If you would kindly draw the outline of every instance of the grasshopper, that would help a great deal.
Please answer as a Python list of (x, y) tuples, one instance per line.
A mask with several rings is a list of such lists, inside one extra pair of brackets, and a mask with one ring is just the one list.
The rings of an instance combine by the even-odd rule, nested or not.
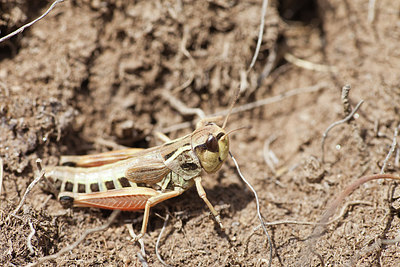
[(221, 228), (223, 227), (218, 213), (207, 198), (206, 193), (201, 183), (201, 174), (203, 169), (207, 173), (214, 173), (218, 171), (229, 154), (229, 133), (224, 130), (230, 111), (221, 127), (213, 122), (213, 118), (200, 120), (193, 132), (183, 137), (169, 141), (160, 146), (146, 149), (127, 149), (91, 155), (77, 156), (62, 156), (60, 163), (65, 166), (45, 167), (45, 176), (51, 183), (52, 191), (58, 193), (58, 199), (64, 207), (94, 207), (108, 209), (130, 211), (144, 210), (144, 214), (141, 231), (136, 240), (142, 237), (146, 231), (151, 207), (166, 200), (180, 195), (195, 184), (199, 196), (203, 199)]

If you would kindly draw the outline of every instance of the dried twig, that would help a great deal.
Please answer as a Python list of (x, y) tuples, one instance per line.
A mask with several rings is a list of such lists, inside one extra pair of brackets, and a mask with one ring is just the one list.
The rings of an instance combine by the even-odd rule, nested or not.
[(196, 62), (189, 52), (186, 47), (189, 34), (190, 29), (185, 24), (183, 31), (183, 36), (180, 45), (180, 49), (182, 53), (183, 54), (188, 58), (193, 66), (197, 66)]
[(269, 148), (270, 144), (276, 140), (276, 137), (273, 135), (272, 134), (264, 143), (263, 151), (264, 161), (275, 175), (276, 171), (275, 167), (279, 162), (279, 161), (274, 152)]
[(338, 70), (335, 66), (331, 66), (320, 64), (314, 63), (301, 59), (300, 59), (289, 53), (285, 53), (284, 56), (285, 60), (299, 67), (310, 70), (322, 72), (337, 72)]
[(189, 75), (191, 76), (182, 84), (172, 90), (174, 92), (172, 93), (177, 93), (186, 88), (193, 82), (194, 78), (194, 74), (192, 71)]
[(28, 264), (27, 267), (36, 266), (46, 261), (56, 259), (65, 253), (66, 253), (72, 250), (78, 246), (89, 234), (107, 229), (112, 223), (115, 219), (120, 213), (120, 211), (118, 210), (114, 210), (105, 224), (101, 225), (101, 226), (89, 229), (86, 230), (74, 243), (70, 245), (65, 247), (58, 252), (54, 254), (46, 256), (41, 258), (36, 262)]
[(375, 6), (376, 0), (369, 0), (368, 7), (368, 22), (371, 23), (374, 21), (375, 17)]
[(381, 243), (385, 245), (391, 245), (396, 244), (400, 242), (400, 236), (397, 237), (393, 239), (380, 239)]
[(392, 174), (376, 174), (374, 175), (367, 175), (360, 178), (355, 181), (344, 189), (334, 201), (329, 205), (324, 214), (324, 215), (319, 222), (319, 224), (326, 224), (331, 216), (332, 216), (334, 212), (341, 202), (356, 189), (361, 185), (367, 182), (374, 180), (383, 179), (387, 179), (400, 180), (400, 177)]
[(142, 267), (148, 267), (148, 263), (147, 262), (143, 256), (139, 251), (137, 254), (137, 258), (138, 257), (140, 263), (142, 264)]
[[(275, 96), (263, 99), (250, 103), (240, 106), (232, 108), (231, 114), (238, 113), (256, 108), (266, 105), (272, 104), (283, 100), (290, 97), (298, 95), (304, 93), (310, 93), (319, 91), (329, 86), (325, 82), (309, 87), (297, 88)], [(190, 122), (184, 122), (161, 129), (160, 132), (167, 133), (187, 128), (193, 124)], [(229, 109), (226, 109), (219, 112), (210, 115), (204, 116), (206, 117), (226, 116), (229, 113)], [(193, 112), (189, 114), (196, 114), (196, 112)]]
[(325, 140), (330, 130), (336, 126), (346, 122), (350, 120), (354, 115), (360, 107), (363, 104), (364, 100), (361, 100), (350, 114), (343, 119), (335, 122), (333, 123), (327, 128), (322, 137), (321, 145), (322, 155), (321, 161), (324, 163), (324, 148)]
[(257, 214), (264, 232), (267, 237), (270, 249), (269, 247), (269, 254), (270, 254), (268, 266), (272, 266), (273, 246), (272, 241), (270, 236), (265, 226), (267, 224), (265, 224), (262, 216), (260, 210), (260, 206), (259, 199), (257, 193), (253, 187), (244, 177), (241, 172), (238, 163), (230, 151), (229, 154), (234, 162), (235, 165), (237, 169), (238, 173), (241, 178), (247, 185), (250, 188), (254, 195), (256, 200), (257, 212)]
[(380, 172), (382, 174), (384, 173), (387, 166), (389, 160), (391, 156), (395, 150), (397, 145), (397, 140), (398, 132), (400, 128), (400, 124), (395, 128), (394, 133), (394, 135), (392, 143), (389, 151), (383, 163), (383, 165)]
[(26, 198), (29, 193), (40, 180), (44, 177), (45, 173), (41, 165), (41, 159), (37, 159), (36, 161), (37, 167), (40, 173), (39, 174), (31, 183), (26, 190), (19, 204), (15, 210), (10, 214), (13, 216), (15, 216), (26, 201)]
[(349, 95), (351, 88), (351, 86), (347, 84), (342, 87), (341, 99), (342, 101), (344, 111), (344, 115), (347, 116), (351, 113), (352, 110), (349, 99)]
[(169, 91), (170, 90), (162, 90), (161, 95), (165, 100), (169, 102), (171, 106), (177, 110), (183, 115), (196, 115), (200, 117), (200, 118), (204, 118), (206, 117), (204, 112), (199, 108), (190, 108), (186, 106), (183, 102), (173, 96)]
[(268, 0), (263, 0), (262, 7), (262, 11), (260, 24), (258, 38), (256, 47), (255, 52), (249, 67), (247, 71), (248, 72), (252, 69), (258, 56), (260, 49), (261, 46), (264, 29), (265, 23), (265, 18), (267, 11), (268, 4)]
[[(387, 179), (400, 180), (400, 177), (390, 174), (376, 174), (374, 175), (367, 175), (362, 177), (358, 179), (348, 186), (338, 195), (334, 201), (330, 202), (331, 204), (327, 208), (323, 214), (322, 218), (319, 220), (318, 225), (314, 228), (313, 232), (309, 241), (308, 248), (306, 254), (308, 254), (313, 251), (315, 251), (315, 247), (317, 240), (323, 233), (328, 222), (330, 218), (334, 213), (337, 208), (344, 199), (348, 196), (356, 189), (365, 183), (374, 180), (383, 179)], [(307, 258), (309, 258), (308, 255), (304, 255)], [(303, 262), (302, 265), (307, 263)]]
[(159, 244), (164, 231), (168, 222), (169, 216), (168, 212), (165, 219), (163, 226), (157, 239), (155, 249), (156, 255), (159, 261), (165, 266), (172, 266), (170, 265), (169, 265), (164, 261), (159, 253)]
[(263, 69), (262, 73), (260, 75), (257, 80), (257, 87), (261, 86), (262, 81), (269, 76), (272, 70), (275, 65), (277, 56), (277, 43), (275, 43), (273, 47), (273, 48), (270, 49), (269, 52), (268, 58), (266, 64)]
[(42, 15), (31, 22), (24, 25), (13, 32), (1, 38), (0, 39), (0, 43), (12, 37), (17, 34), (22, 32), (27, 28), (31, 26), (35, 23), (43, 18), (59, 3), (63, 2), (65, 0), (57, 0), (52, 3), (52, 4), (46, 11), (46, 12), (42, 14)]
[(29, 224), (31, 231), (27, 238), (27, 246), (30, 252), (30, 254), (34, 255), (35, 253), (34, 248), (33, 250), (32, 242), (31, 244), (32, 239), (36, 232), (31, 221), (29, 221)]
[[(323, 89), (323, 88), (327, 87), (327, 83), (321, 83), (316, 85), (308, 87), (294, 89), (275, 96), (269, 98), (263, 99), (250, 103), (237, 107), (233, 108), (231, 113), (237, 113), (249, 110), (266, 105), (278, 102), (283, 100), (284, 99), (304, 93), (307, 93), (316, 92)], [(229, 112), (226, 110), (224, 111), (218, 112), (211, 115), (212, 116), (223, 116), (227, 114)]]
[[(361, 204), (368, 205), (373, 205), (373, 203), (365, 201), (348, 201), (343, 207), (339, 215), (338, 215), (334, 218), (326, 223), (323, 223), (323, 225), (327, 225), (337, 221), (341, 219), (346, 213), (348, 209), (349, 206), (357, 205)], [(285, 224), (308, 225), (321, 225), (321, 223), (317, 222), (298, 221), (294, 220), (279, 220), (281, 221), (266, 222), (265, 224), (269, 226)], [(248, 245), (251, 238), (261, 227), (261, 225), (258, 225), (258, 226), (254, 228), (252, 232), (246, 239), (245, 243), (246, 245), (245, 250), (249, 249), (248, 248)]]
[[(298, 221), (286, 220), (270, 222), (265, 223), (265, 224), (270, 226), (274, 225), (285, 224), (290, 224), (309, 225), (324, 225), (331, 224), (337, 221), (345, 215), (347, 210), (349, 206), (360, 205), (360, 204), (367, 205), (374, 205), (370, 202), (364, 201), (350, 201), (345, 203), (345, 204), (338, 215), (336, 217), (325, 223), (316, 222)], [(260, 226), (256, 226), (255, 230), (259, 229)]]
[(98, 137), (94, 139), (93, 142), (100, 145), (110, 148), (114, 150), (121, 150), (129, 148), (129, 147), (121, 145), (112, 140), (107, 140), (102, 138), (102, 137)]
[[(139, 260), (142, 264), (143, 265), (141, 258), (144, 260), (145, 257), (147, 257), (145, 250), (143, 239), (142, 240), (141, 238), (136, 241), (140, 244), (141, 250), (141, 252), (138, 252), (138, 256)], [(130, 223), (126, 225), (130, 234), (134, 241), (135, 240), (137, 239), (137, 235), (134, 232), (133, 227), (131, 223)], [(140, 258), (139, 256), (140, 253)]]

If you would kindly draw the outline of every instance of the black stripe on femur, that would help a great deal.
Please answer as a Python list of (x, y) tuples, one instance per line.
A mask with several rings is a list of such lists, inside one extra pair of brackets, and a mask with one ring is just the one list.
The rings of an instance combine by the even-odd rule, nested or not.
[(73, 198), (69, 196), (61, 196), (59, 199), (59, 201), (64, 208), (69, 208), (73, 206), (73, 204), (74, 198)]
[(122, 177), (118, 179), (119, 182), (121, 186), (125, 188), (126, 187), (131, 187), (131, 184), (130, 184), (128, 179), (126, 177)]
[(92, 192), (99, 192), (100, 190), (99, 191), (99, 187), (98, 183), (92, 183), (91, 185), (90, 183), (90, 188)]
[(65, 162), (61, 165), (64, 166), (71, 167), (75, 167), (78, 165), (74, 162)]
[(79, 183), (78, 186), (78, 193), (86, 193), (86, 185), (84, 184)]
[(109, 190), (115, 189), (114, 181), (107, 181), (106, 180), (105, 185), (108, 191)]
[(198, 166), (194, 163), (184, 163), (179, 166), (184, 170), (188, 170), (186, 171), (193, 170), (194, 170), (198, 168)]
[(65, 187), (64, 191), (69, 192), (73, 192), (73, 183), (68, 181), (67, 181), (65, 185)]

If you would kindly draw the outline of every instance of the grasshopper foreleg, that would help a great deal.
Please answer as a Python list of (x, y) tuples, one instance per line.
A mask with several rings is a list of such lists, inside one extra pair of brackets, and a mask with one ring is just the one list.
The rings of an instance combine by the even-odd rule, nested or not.
[(202, 185), (201, 184), (201, 178), (200, 176), (195, 178), (194, 179), (196, 186), (197, 191), (199, 195), (207, 205), (213, 215), (215, 219), (218, 223), (222, 230), (224, 228), (221, 221), (219, 213), (218, 213), (210, 202), (207, 198), (206, 193)]

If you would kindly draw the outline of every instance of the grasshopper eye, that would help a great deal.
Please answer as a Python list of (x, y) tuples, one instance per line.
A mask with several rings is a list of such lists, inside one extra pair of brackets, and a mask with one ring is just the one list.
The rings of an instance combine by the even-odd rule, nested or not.
[(205, 143), (205, 145), (208, 151), (213, 152), (218, 152), (219, 150), (218, 141), (215, 136), (214, 137), (211, 133)]

